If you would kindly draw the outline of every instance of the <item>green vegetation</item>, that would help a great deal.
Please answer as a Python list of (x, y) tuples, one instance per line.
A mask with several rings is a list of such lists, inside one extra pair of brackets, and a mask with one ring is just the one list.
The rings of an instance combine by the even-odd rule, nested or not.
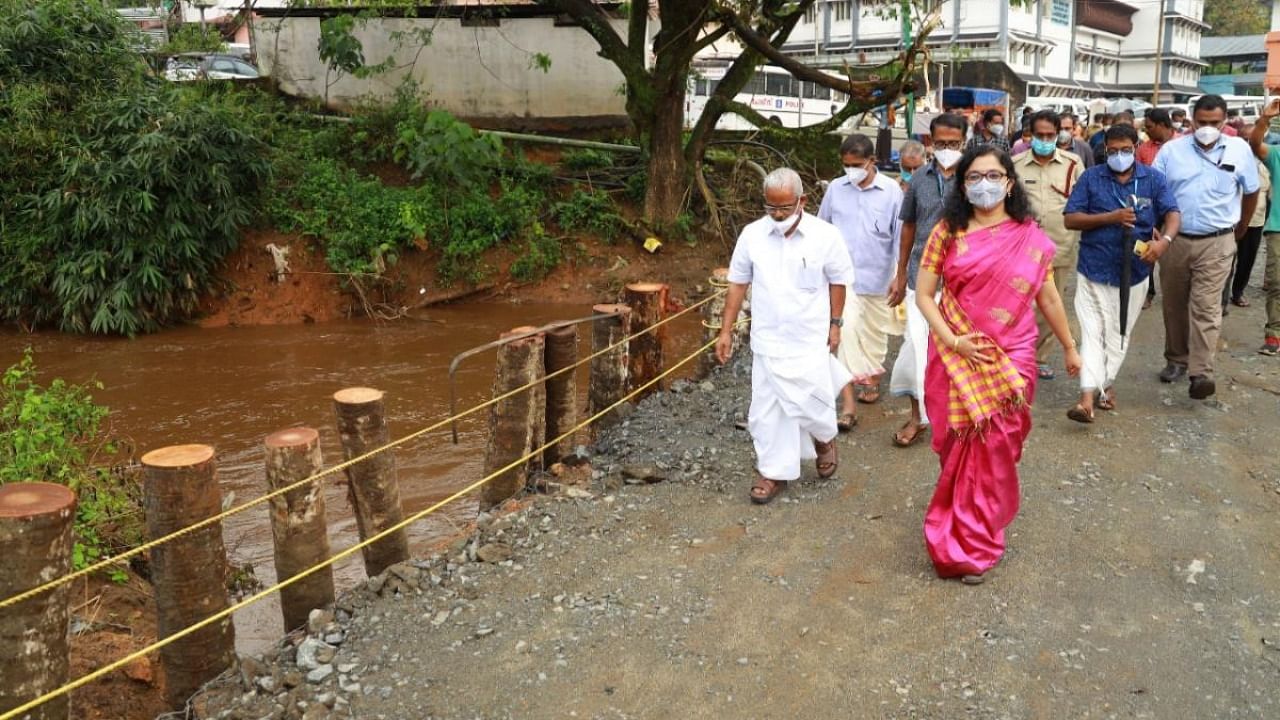
[(114, 14), (99, 3), (53, 0), (36, 4), (0, 3), (0, 145), (0, 315), (27, 325), (53, 324), (67, 331), (124, 334), (151, 331), (191, 313), (221, 259), (238, 242), (239, 230), (255, 213), (257, 187), (270, 176), (265, 147), (237, 100), (199, 88), (178, 88), (149, 77)]
[[(519, 280), (535, 279), (551, 271), (565, 257), (559, 232), (594, 234), (611, 243), (630, 229), (609, 193), (592, 184), (600, 174), (613, 175), (602, 184), (633, 198), (643, 198), (645, 176), (614, 165), (612, 156), (593, 150), (566, 153), (565, 166), (586, 174), (562, 196), (551, 168), (533, 163), (443, 111), (427, 108), (415, 86), (404, 86), (389, 107), (360, 109), (349, 118), (322, 118), (307, 103), (292, 103), (257, 87), (215, 82), (169, 83), (150, 73), (115, 14), (92, 0), (52, 0), (35, 4), (0, 1), (0, 318), (28, 327), (55, 326), (65, 331), (132, 335), (188, 319), (248, 225), (263, 224), (312, 238), (334, 272), (381, 277), (410, 247), (437, 252), (443, 281), (478, 281), (488, 274), (482, 259), (489, 250), (505, 245), (520, 251), (509, 269)], [(351, 31), (356, 20), (330, 23), (320, 46), (334, 73), (373, 73)], [(174, 42), (198, 48), (210, 40), (193, 29), (178, 36)]]
[[(139, 543), (144, 531), (140, 508), (140, 485), (95, 465), (115, 452), (113, 445), (104, 438), (104, 422), (108, 409), (94, 403), (89, 391), (100, 386), (70, 385), (58, 379), (43, 387), (36, 380), (35, 361), (29, 349), (20, 362), (7, 369), (0, 381), (0, 484), (37, 481), (65, 484), (78, 494), (73, 566), (78, 569)], [(123, 570), (112, 572), (115, 579), (123, 579)]]

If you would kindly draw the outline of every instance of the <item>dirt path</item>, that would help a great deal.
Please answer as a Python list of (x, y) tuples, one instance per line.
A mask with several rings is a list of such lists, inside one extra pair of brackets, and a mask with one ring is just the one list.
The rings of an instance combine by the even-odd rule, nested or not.
[[(762, 509), (746, 502), (752, 459), (749, 437), (732, 423), (746, 408), (747, 379), (742, 361), (702, 383), (650, 399), (598, 448), (589, 498), (558, 495), (505, 518), (482, 518), (482, 535), (346, 598), (331, 625), (318, 616), (315, 630), (335, 643), (337, 654), (307, 681), (292, 661), (318, 647), (300, 635), (248, 679), (259, 691), (247, 700), (238, 686), (210, 699), (209, 714), (223, 717), (488, 718), (1280, 718), (1280, 395), (1280, 362), (1254, 354), (1262, 312), (1254, 307), (1229, 317), (1217, 403), (1190, 402), (1185, 386), (1156, 383), (1161, 335), (1157, 311), (1143, 315), (1120, 387), (1121, 409), (1089, 427), (1065, 419), (1075, 385), (1065, 378), (1042, 384), (1022, 470), (1022, 509), (1009, 534), (1009, 554), (984, 586), (936, 580), (921, 542), (921, 518), (936, 479), (936, 458), (926, 445), (898, 451), (888, 436), (905, 417), (905, 404), (889, 400), (864, 412), (861, 425), (841, 442), (842, 464), (836, 480), (806, 480), (780, 502)], [(624, 485), (623, 471), (666, 479), (653, 485)], [(468, 562), (477, 549), (492, 562)]]

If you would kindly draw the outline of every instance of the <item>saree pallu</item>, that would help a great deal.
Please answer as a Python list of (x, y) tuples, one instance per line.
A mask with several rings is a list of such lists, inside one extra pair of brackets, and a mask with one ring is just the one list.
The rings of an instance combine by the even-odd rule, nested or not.
[(943, 287), (939, 307), (950, 330), (958, 336), (975, 332), (995, 345), (990, 363), (972, 363), (931, 336), (925, 381), (925, 408), (935, 427), (931, 445), (940, 458), (941, 473), (924, 521), (925, 544), (940, 577), (985, 573), (999, 562), (1005, 550), (1004, 532), (1017, 513), (1019, 502), (1018, 463), (1031, 428), (1030, 408), (1035, 388), (1037, 331), (1034, 300), (1045, 280), (1055, 252), (1053, 243), (1034, 222), (1016, 223), (1010, 220), (990, 228), (952, 234), (940, 223), (928, 242), (921, 266), (942, 277)]

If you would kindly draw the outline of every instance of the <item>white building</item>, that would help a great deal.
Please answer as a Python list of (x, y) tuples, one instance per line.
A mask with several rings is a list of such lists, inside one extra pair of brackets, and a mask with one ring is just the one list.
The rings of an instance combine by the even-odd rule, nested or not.
[[(1208, 26), (1202, 22), (1204, 0), (1034, 0), (1016, 7), (996, 0), (943, 0), (926, 4), (938, 7), (944, 24), (930, 36), (932, 81), (949, 86), (973, 86), (1008, 90), (1015, 99), (1040, 95), (1083, 97), (1114, 96), (1150, 97), (1156, 84), (1156, 66), (1159, 61), (1161, 100), (1171, 101), (1195, 94), (1203, 62), (1199, 60), (1200, 36)], [(883, 63), (893, 58), (902, 48), (902, 23), (886, 11), (899, 4), (893, 0), (819, 0), (793, 32), (784, 50), (822, 67)]]

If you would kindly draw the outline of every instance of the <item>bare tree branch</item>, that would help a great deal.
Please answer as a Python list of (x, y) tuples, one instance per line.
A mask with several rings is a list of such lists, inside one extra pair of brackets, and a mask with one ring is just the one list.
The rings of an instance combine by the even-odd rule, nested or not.
[[(638, 53), (624, 42), (610, 23), (610, 18), (604, 9), (591, 0), (544, 0), (574, 20), (597, 41), (601, 48), (601, 55), (619, 67), (627, 78), (640, 77), (646, 73), (644, 59), (643, 42)], [(630, 30), (634, 33), (634, 25)]]

